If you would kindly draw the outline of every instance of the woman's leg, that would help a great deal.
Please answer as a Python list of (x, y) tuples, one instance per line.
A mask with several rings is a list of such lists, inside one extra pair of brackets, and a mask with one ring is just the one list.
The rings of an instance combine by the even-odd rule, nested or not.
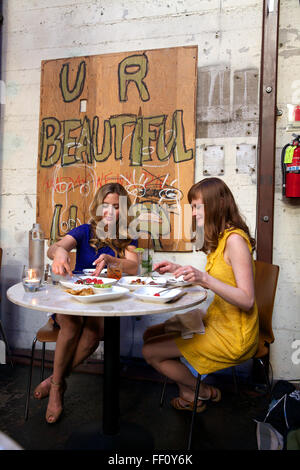
[(173, 334), (167, 335), (166, 333), (165, 337), (155, 337), (144, 344), (143, 351), (143, 355), (146, 361), (151, 365), (159, 372), (177, 383), (179, 390), (179, 395), (186, 400), (192, 401), (194, 397), (194, 391), (196, 387), (196, 378), (192, 375), (187, 367), (179, 361), (181, 354), (173, 338)]
[(56, 316), (56, 320), (60, 327), (60, 329), (56, 344), (52, 377), (50, 377), (50, 387), (49, 400), (46, 415), (47, 422), (51, 423), (56, 422), (62, 411), (62, 400), (65, 389), (65, 385), (64, 380), (68, 369), (75, 353), (82, 328), (82, 317), (57, 314)]
[[(70, 358), (69, 356), (68, 361), (62, 372), (60, 357), (61, 359), (61, 351), (64, 359), (66, 357), (64, 354), (64, 348), (61, 347), (61, 343), (59, 340), (56, 346), (55, 358), (54, 361), (55, 377), (52, 375), (43, 381), (35, 390), (34, 394), (37, 399), (42, 398), (49, 395), (51, 384), (51, 380), (56, 383), (60, 383), (62, 378), (70, 374), (73, 369), (81, 363), (96, 350), (103, 335), (104, 331), (104, 322), (103, 318), (84, 317), (81, 321), (80, 326), (79, 336), (76, 335), (76, 340), (70, 350)], [(66, 317), (66, 322), (63, 317), (59, 323), (64, 336), (65, 329), (69, 331), (73, 329), (69, 327), (68, 320), (79, 317)]]
[(103, 337), (104, 331), (104, 319), (101, 317), (85, 317), (82, 331), (73, 359), (71, 366), (72, 370), (73, 369), (80, 364), (87, 358), (98, 348), (99, 342)]
[[(146, 361), (151, 365), (159, 372), (177, 383), (179, 390), (179, 396), (188, 401), (193, 401), (196, 387), (197, 380), (189, 370), (179, 359), (182, 355), (175, 342), (173, 334), (165, 334), (165, 337), (156, 337), (148, 340), (143, 347), (143, 355)], [(202, 383), (201, 382), (200, 387), (199, 395), (203, 397), (209, 397), (211, 393), (208, 386)]]

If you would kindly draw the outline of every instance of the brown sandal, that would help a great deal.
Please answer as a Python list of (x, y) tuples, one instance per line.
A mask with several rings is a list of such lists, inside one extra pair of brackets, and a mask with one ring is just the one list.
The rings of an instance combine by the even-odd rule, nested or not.
[(46, 413), (46, 422), (49, 424), (53, 424), (57, 422), (60, 418), (62, 414), (63, 410), (64, 393), (66, 389), (66, 385), (65, 381), (64, 381), (60, 383), (55, 383), (51, 377), (51, 388), (53, 387), (57, 389), (60, 389), (61, 399), (62, 404), (61, 405), (56, 412), (49, 409), (49, 405), (48, 405)]
[[(194, 402), (193, 401), (189, 401), (181, 397), (176, 397), (171, 400), (171, 405), (177, 410), (193, 411), (194, 406)], [(198, 413), (203, 412), (206, 408), (206, 404), (203, 404), (201, 398), (198, 398), (199, 404), (197, 404), (196, 412)], [(183, 402), (184, 404), (181, 403)]]
[(204, 401), (208, 401), (209, 400), (213, 402), (219, 402), (221, 399), (221, 391), (217, 388), (209, 385), (205, 385), (209, 390), (209, 396), (207, 397), (203, 397), (199, 396), (199, 399)]

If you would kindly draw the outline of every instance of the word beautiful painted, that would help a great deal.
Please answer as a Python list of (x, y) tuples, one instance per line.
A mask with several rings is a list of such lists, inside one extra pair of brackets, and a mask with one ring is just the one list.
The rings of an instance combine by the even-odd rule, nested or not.
[[(42, 120), (40, 146), (40, 166), (49, 168), (55, 165), (61, 160), (61, 167), (72, 165), (84, 161), (91, 164), (95, 161), (99, 163), (107, 161), (112, 154), (117, 162), (123, 159), (123, 153), (124, 142), (128, 138), (124, 138), (125, 128), (130, 127), (129, 136), (131, 140), (130, 143), (129, 158), (131, 166), (140, 167), (146, 162), (152, 160), (151, 155), (156, 151), (157, 159), (162, 162), (168, 160), (172, 153), (175, 164), (193, 159), (193, 150), (185, 148), (185, 135), (182, 110), (175, 110), (172, 116), (172, 124), (171, 129), (166, 129), (167, 115), (144, 117), (131, 114), (124, 114), (111, 117), (103, 122), (103, 136), (101, 150), (99, 152), (99, 117), (94, 115), (92, 123), (86, 115), (83, 120), (75, 119), (60, 121), (54, 117), (47, 117)], [(167, 133), (171, 135), (166, 138)]]

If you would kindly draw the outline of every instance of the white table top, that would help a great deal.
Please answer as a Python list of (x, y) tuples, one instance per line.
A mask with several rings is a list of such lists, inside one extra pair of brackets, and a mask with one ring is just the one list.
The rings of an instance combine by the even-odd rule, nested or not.
[(7, 296), (10, 301), (17, 305), (31, 309), (48, 312), (82, 316), (137, 316), (173, 312), (184, 309), (189, 309), (198, 305), (205, 300), (207, 295), (206, 291), (199, 286), (192, 286), (183, 288), (187, 293), (174, 302), (166, 303), (155, 303), (145, 302), (137, 299), (129, 292), (119, 299), (110, 300), (94, 303), (83, 304), (70, 297), (60, 286), (46, 285), (38, 291), (34, 293), (25, 292), (22, 283), (18, 283), (7, 290)]

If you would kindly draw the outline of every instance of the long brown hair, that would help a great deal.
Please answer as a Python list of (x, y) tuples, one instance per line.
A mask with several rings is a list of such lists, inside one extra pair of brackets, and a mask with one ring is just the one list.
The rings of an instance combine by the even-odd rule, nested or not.
[(195, 184), (191, 187), (188, 193), (188, 197), (189, 203), (201, 196), (203, 201), (205, 214), (204, 233), (204, 243), (201, 251), (207, 253), (215, 251), (217, 247), (220, 238), (226, 229), (232, 230), (237, 228), (242, 230), (248, 235), (253, 251), (255, 248), (255, 239), (251, 237), (249, 229), (238, 208), (231, 191), (225, 183), (219, 178), (211, 177), (213, 178), (206, 178)]
[(115, 193), (121, 196), (126, 196), (127, 200), (127, 228), (129, 224), (129, 220), (128, 213), (131, 203), (126, 190), (120, 183), (108, 183), (99, 188), (96, 193), (90, 207), (90, 212), (91, 236), (89, 242), (91, 247), (95, 248), (96, 252), (102, 247), (108, 245), (117, 254), (121, 257), (125, 257), (125, 250), (132, 241), (133, 240), (129, 237), (120, 239), (120, 227), (119, 220), (116, 221), (116, 238), (112, 238), (107, 237), (104, 239), (100, 239), (97, 235), (97, 224), (102, 220), (102, 215), (97, 215), (97, 210), (103, 204), (104, 200), (108, 194)]

